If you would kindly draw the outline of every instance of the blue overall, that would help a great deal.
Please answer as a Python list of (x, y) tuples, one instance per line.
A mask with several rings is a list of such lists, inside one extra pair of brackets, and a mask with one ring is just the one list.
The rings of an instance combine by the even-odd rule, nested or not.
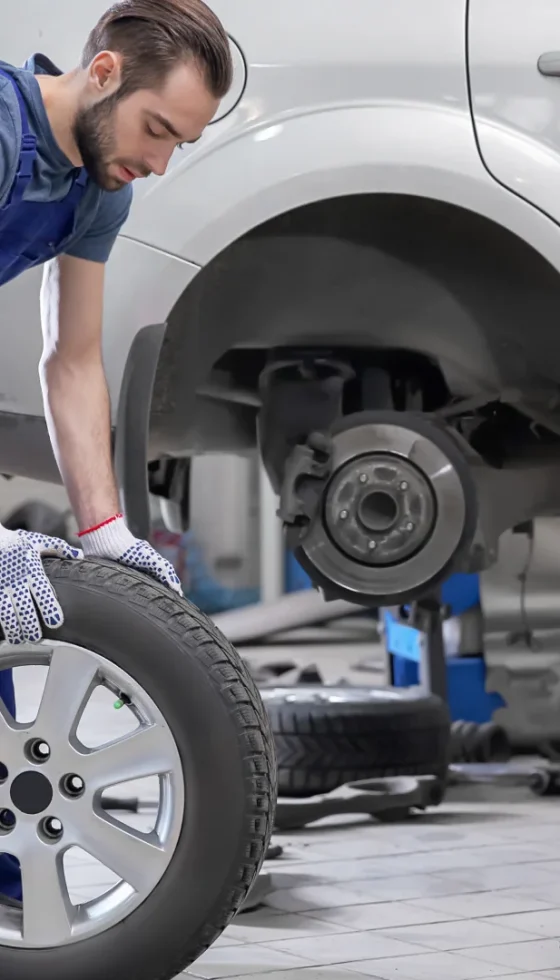
[[(78, 170), (68, 195), (63, 200), (52, 202), (36, 202), (24, 200), (24, 194), (32, 176), (37, 149), (37, 139), (30, 130), (25, 102), (17, 84), (10, 74), (0, 69), (0, 73), (12, 84), (19, 103), (22, 136), (19, 162), (15, 178), (7, 199), (0, 211), (0, 286), (13, 279), (34, 266), (43, 264), (58, 254), (62, 253), (67, 242), (71, 239), (75, 224), (75, 214), (86, 187), (88, 178), (85, 169)], [(17, 862), (8, 855), (0, 855), (0, 895), (21, 899), (21, 879)], [(15, 697), (12, 670), (0, 670), (0, 697), (8, 711), (15, 717)]]

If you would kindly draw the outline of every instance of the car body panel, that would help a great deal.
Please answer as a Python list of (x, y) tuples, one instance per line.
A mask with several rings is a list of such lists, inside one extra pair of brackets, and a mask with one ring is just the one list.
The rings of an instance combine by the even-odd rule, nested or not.
[[(111, 397), (113, 418), (117, 409), (121, 381), (130, 347), (135, 336), (142, 327), (155, 323), (164, 323), (170, 311), (199, 270), (194, 265), (136, 242), (120, 238), (116, 243), (112, 259), (107, 268), (105, 302), (104, 359)], [(0, 413), (23, 413), (33, 416), (44, 415), (38, 368), (42, 345), (39, 305), (41, 271), (36, 269), (5, 285), (0, 291), (0, 344), (2, 348), (0, 367)]]
[(446, 157), (446, 143), (456, 140), (455, 129), (463, 123), (460, 152), (468, 154), (479, 167), (470, 117), (464, 51), (465, 3), (425, 0), (420, 18), (415, 0), (403, 0), (389, 6), (380, 0), (353, 0), (343, 9), (333, 0), (290, 0), (282, 4), (246, 0), (232, 5), (225, 0), (214, 0), (213, 6), (243, 50), (249, 73), (242, 100), (223, 122), (209, 128), (200, 143), (175, 154), (164, 179), (150, 178), (135, 188), (135, 203), (125, 234), (203, 264), (251, 228), (293, 207), (332, 196), (408, 186), (409, 192), (417, 179), (420, 194), (441, 186), (439, 151)]
[[(166, 322), (201, 270), (250, 231), (277, 216), (313, 202), (360, 194), (395, 194), (441, 201), (486, 217), (525, 241), (560, 272), (560, 235), (554, 221), (490, 172), (479, 151), (472, 118), (466, 59), (467, 13), (472, 19), (471, 42), (479, 36), (482, 1), (507, 19), (505, 0), (448, 0), (397, 0), (389, 5), (380, 0), (304, 0), (286, 0), (281, 4), (263, 0), (211, 0), (233, 40), (235, 71), (233, 89), (199, 143), (174, 153), (166, 176), (137, 182), (131, 214), (109, 261), (104, 330), (104, 353), (115, 419), (124, 369), (135, 336), (148, 324)], [(37, 367), (41, 346), (39, 322), (39, 273), (36, 269), (0, 290), (0, 334), (6, 353), (0, 364), (0, 414), (43, 416)], [(89, 30), (106, 7), (108, 0), (20, 0), (3, 23), (1, 56), (18, 64), (34, 51), (43, 51), (65, 71), (75, 65)], [(207, 329), (202, 352), (197, 329), (187, 315), (178, 324), (186, 343), (177, 346), (189, 367), (192, 396), (219, 356), (228, 350), (229, 323), (225, 317), (213, 334)], [(296, 343), (296, 330), (260, 322), (239, 330), (240, 343)], [(505, 159), (512, 141), (524, 139), (490, 120), (494, 142)], [(538, 42), (556, 18), (551, 4), (538, 0), (531, 13), (545, 11)], [(476, 345), (461, 360), (468, 363), (472, 352), (485, 349), (483, 326), (473, 323)], [(503, 33), (494, 19), (492, 40), (499, 60)], [(376, 344), (370, 325), (363, 346)], [(174, 451), (181, 452), (182, 431), (173, 442)], [(512, 0), (512, 10), (521, 10), (520, 0)], [(251, 291), (250, 281), (241, 284), (242, 291)]]
[(474, 117), (481, 155), (487, 168), (496, 180), (549, 215), (556, 221), (560, 221), (560, 78), (546, 77), (539, 72), (538, 61), (543, 53), (560, 49), (560, 4), (552, 0), (470, 0), (468, 36), (468, 64)]

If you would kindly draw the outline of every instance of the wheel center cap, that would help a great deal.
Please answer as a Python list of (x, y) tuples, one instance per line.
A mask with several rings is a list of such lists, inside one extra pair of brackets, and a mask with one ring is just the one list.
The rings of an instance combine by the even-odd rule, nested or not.
[(53, 798), (53, 790), (50, 782), (43, 774), (33, 771), (25, 771), (15, 778), (11, 786), (10, 795), (14, 807), (24, 814), (38, 814), (49, 807)]

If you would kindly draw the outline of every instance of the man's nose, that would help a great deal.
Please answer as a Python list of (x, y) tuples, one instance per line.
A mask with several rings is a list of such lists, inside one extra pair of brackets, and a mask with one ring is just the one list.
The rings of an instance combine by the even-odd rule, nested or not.
[(173, 152), (173, 148), (169, 149), (166, 149), (155, 154), (148, 160), (148, 164), (152, 173), (158, 176), (163, 176), (166, 172)]

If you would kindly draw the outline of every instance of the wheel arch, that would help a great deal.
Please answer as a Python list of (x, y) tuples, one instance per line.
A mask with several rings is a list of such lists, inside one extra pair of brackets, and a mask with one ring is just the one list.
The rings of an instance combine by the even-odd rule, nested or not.
[[(261, 224), (225, 248), (200, 271), (171, 310), (155, 378), (152, 425), (155, 443), (171, 454), (206, 449), (243, 451), (253, 445), (256, 404), (244, 395), (254, 389), (258, 375), (270, 348), (300, 346), (365, 349), (388, 348), (419, 353), (438, 365), (451, 392), (462, 397), (514, 387), (526, 392), (560, 384), (560, 343), (553, 324), (560, 299), (560, 275), (550, 262), (513, 232), (489, 218), (447, 202), (406, 194), (358, 194), (326, 199), (289, 210)], [(204, 393), (216, 382), (225, 385), (223, 397), (215, 399)]]

